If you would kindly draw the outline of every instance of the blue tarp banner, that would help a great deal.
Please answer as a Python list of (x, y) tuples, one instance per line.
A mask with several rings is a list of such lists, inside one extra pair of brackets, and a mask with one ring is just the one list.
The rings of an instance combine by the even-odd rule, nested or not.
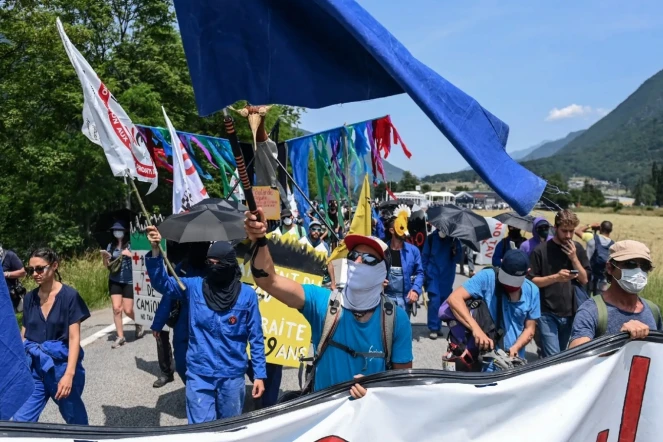
[(0, 420), (9, 420), (31, 395), (34, 388), (34, 383), (20, 334), (16, 318), (6, 282), (3, 276), (0, 280)]
[[(313, 108), (407, 93), (443, 133), (478, 174), (520, 214), (527, 214), (539, 199), (546, 185), (544, 181), (511, 159), (505, 150), (509, 127), (481, 106), (477, 101), (457, 88), (411, 55), (404, 46), (354, 0), (174, 0), (199, 112), (203, 116), (211, 114), (238, 100), (246, 100), (255, 104), (275, 103)], [(428, 151), (432, 161), (439, 158), (434, 152)]]

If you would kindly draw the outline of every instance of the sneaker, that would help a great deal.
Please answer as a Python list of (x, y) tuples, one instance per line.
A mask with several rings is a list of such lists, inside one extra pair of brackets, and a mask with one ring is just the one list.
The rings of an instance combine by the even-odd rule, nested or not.
[(469, 273), (469, 277), (471, 278), (476, 274), (474, 273), (476, 272), (472, 271), (470, 272)]
[(429, 338), (433, 340), (436, 340), (438, 337), (438, 332), (432, 331), (429, 334)]
[(135, 331), (136, 339), (139, 339), (143, 337), (144, 335), (143, 325), (135, 324)]
[(168, 376), (160, 376), (153, 384), (153, 388), (160, 388), (166, 385), (166, 384), (174, 381), (174, 377), (175, 376), (172, 375)]
[(126, 339), (123, 337), (117, 337), (111, 347), (113, 349), (117, 348), (125, 344), (126, 343)]

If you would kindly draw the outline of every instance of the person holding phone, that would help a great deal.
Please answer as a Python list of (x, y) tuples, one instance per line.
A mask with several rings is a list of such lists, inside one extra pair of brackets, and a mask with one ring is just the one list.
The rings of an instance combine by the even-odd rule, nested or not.
[(551, 356), (566, 349), (572, 330), (573, 318), (578, 307), (575, 301), (575, 293), (576, 285), (583, 287), (587, 285), (591, 273), (589, 260), (583, 246), (577, 242), (573, 241), (574, 232), (579, 223), (576, 214), (568, 210), (562, 210), (555, 215), (555, 232), (552, 239), (541, 243), (532, 253), (530, 257), (530, 268), (529, 278), (540, 288), (541, 302), (541, 316), (539, 320), (539, 326), (541, 331), (542, 351), (543, 357)]
[[(111, 347), (114, 349), (126, 344), (122, 320), (122, 313), (135, 320), (133, 307), (134, 303), (132, 265), (128, 229), (121, 222), (117, 222), (110, 228), (116, 243), (110, 243), (105, 250), (101, 251), (104, 265), (109, 269), (109, 277), (108, 288), (111, 299), (117, 336)], [(143, 337), (143, 326), (135, 324), (136, 339)]]

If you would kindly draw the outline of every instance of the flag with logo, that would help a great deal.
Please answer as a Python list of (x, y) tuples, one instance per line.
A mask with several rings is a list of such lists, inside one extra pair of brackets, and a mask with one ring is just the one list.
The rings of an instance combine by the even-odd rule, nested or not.
[(173, 214), (178, 214), (189, 210), (191, 206), (209, 197), (202, 183), (199, 175), (169, 118), (165, 110), (162, 106), (164, 116), (171, 139), (172, 154), (173, 162)]
[(158, 184), (158, 176), (156, 167), (148, 151), (146, 141), (126, 113), (78, 50), (72, 45), (65, 32), (61, 22), (58, 17), (57, 27), (65, 49), (82, 85), (84, 96), (82, 133), (94, 143), (102, 147), (114, 176), (126, 176), (128, 173), (131, 177), (151, 184), (148, 194), (155, 190)]

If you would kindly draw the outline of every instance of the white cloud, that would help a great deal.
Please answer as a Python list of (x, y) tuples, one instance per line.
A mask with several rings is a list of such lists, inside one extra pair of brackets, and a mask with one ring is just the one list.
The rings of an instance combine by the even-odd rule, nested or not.
[(601, 118), (609, 113), (611, 109), (603, 108), (593, 108), (590, 106), (586, 106), (575, 104), (570, 105), (560, 109), (556, 107), (549, 111), (548, 115), (545, 119), (545, 121), (553, 121), (572, 118), (585, 117), (595, 115)]

